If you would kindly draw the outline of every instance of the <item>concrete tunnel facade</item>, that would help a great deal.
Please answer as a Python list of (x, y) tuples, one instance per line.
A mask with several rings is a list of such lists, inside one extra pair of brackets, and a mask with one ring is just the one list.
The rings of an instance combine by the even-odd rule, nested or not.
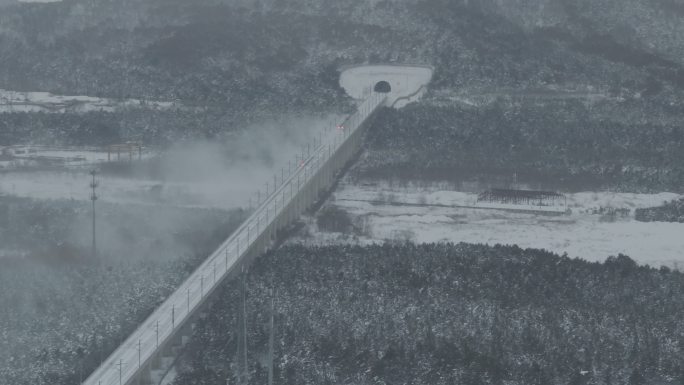
[(360, 66), (346, 67), (340, 69), (340, 85), (353, 99), (360, 100), (367, 98), (371, 91), (386, 94), (388, 98), (387, 105), (400, 108), (409, 103), (419, 100), (425, 92), (427, 86), (432, 79), (433, 71), (432, 67), (426, 66), (382, 65), (364, 65)]

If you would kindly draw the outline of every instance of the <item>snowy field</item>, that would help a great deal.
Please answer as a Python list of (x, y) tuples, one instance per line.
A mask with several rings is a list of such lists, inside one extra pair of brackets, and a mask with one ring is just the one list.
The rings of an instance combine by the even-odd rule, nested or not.
[[(135, 99), (113, 99), (83, 96), (72, 96), (56, 95), (46, 92), (19, 92), (0, 89), (0, 113), (17, 112), (29, 112), (62, 113), (68, 112), (77, 113), (83, 113), (93, 111), (102, 111), (111, 112), (123, 108), (142, 108), (162, 110), (183, 107), (175, 102), (153, 101), (146, 101)], [(34, 2), (47, 2), (43, 0)]]
[[(607, 192), (585, 192), (567, 195), (569, 214), (535, 213), (502, 209), (477, 208), (475, 193), (431, 189), (399, 188), (395, 187), (343, 184), (329, 202), (350, 214), (357, 235), (352, 235), (319, 231), (314, 220), (309, 220), (302, 236), (295, 240), (318, 243), (357, 242), (366, 243), (409, 240), (417, 242), (462, 242), (496, 244), (516, 244), (524, 248), (541, 248), (593, 261), (604, 261), (608, 256), (623, 253), (644, 264), (684, 267), (684, 223), (643, 223), (633, 219), (634, 209), (654, 206), (681, 196), (672, 193), (650, 194), (630, 194)], [(597, 212), (600, 208), (629, 209), (629, 215), (610, 218)]]

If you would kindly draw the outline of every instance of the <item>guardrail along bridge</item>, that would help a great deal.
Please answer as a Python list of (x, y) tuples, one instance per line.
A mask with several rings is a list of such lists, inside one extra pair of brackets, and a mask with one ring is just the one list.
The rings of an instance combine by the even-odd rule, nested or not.
[(338, 125), (336, 129), (329, 132), (292, 168), (277, 181), (272, 192), (262, 201), (245, 222), (182, 283), (96, 370), (84, 381), (85, 385), (118, 385), (150, 383), (152, 371), (161, 365), (161, 358), (183, 343), (183, 339), (191, 334), (192, 325), (208, 298), (225, 279), (242, 268), (249, 259), (264, 252), (275, 243), (277, 232), (292, 224), (302, 213), (319, 199), (321, 193), (331, 187), (336, 177), (344, 167), (360, 150), (363, 134), (370, 119), (378, 109), (386, 103), (386, 95), (372, 92), (355, 112)]

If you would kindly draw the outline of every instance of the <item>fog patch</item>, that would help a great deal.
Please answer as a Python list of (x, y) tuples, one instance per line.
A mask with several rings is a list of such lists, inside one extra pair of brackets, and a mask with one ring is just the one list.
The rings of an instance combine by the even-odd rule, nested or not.
[(265, 194), (267, 183), (272, 191), (275, 176), (278, 182), (294, 167), (296, 160), (305, 150), (306, 146), (326, 130), (332, 128), (338, 116), (330, 116), (323, 118), (305, 118), (287, 117), (282, 120), (256, 124), (213, 141), (205, 140), (179, 142), (161, 156), (158, 179), (159, 183), (153, 190), (160, 202), (174, 202), (178, 204), (218, 207), (226, 209), (249, 206), (250, 197), (256, 202), (258, 189)]

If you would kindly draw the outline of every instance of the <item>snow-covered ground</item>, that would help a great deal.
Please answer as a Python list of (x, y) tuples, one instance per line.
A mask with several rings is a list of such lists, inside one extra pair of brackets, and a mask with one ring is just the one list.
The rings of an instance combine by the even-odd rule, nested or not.
[[(411, 240), (417, 242), (463, 242), (497, 244), (516, 244), (525, 248), (541, 248), (593, 261), (604, 261), (609, 255), (627, 254), (638, 262), (657, 266), (662, 265), (684, 267), (684, 223), (644, 223), (633, 220), (633, 209), (654, 206), (681, 196), (672, 193), (650, 194), (629, 194), (609, 192), (586, 192), (567, 195), (570, 214), (533, 213), (520, 211), (474, 208), (477, 194), (433, 189), (424, 190), (343, 184), (329, 202), (350, 214), (359, 235), (355, 236), (318, 231), (314, 220), (309, 221), (302, 237), (294, 240), (319, 243), (353, 242), (370, 243), (388, 240)], [(600, 208), (629, 209), (629, 215), (610, 218), (597, 212)]]
[(407, 104), (418, 100), (425, 93), (425, 88), (431, 80), (433, 73), (433, 69), (426, 66), (373, 65), (357, 66), (343, 69), (340, 78), (340, 86), (353, 98), (359, 100), (366, 99), (377, 83), (381, 81), (385, 81), (389, 83), (391, 87), (391, 91), (388, 95), (388, 105), (400, 108)]
[[(83, 113), (91, 111), (105, 111), (110, 112), (122, 108), (142, 108), (162, 110), (183, 107), (175, 102), (159, 101), (151, 101), (135, 99), (113, 99), (83, 96), (74, 96), (56, 95), (46, 92), (20, 92), (0, 89), (0, 113), (11, 112), (33, 112), (62, 113), (66, 112)], [(46, 2), (42, 0), (39, 2)]]

